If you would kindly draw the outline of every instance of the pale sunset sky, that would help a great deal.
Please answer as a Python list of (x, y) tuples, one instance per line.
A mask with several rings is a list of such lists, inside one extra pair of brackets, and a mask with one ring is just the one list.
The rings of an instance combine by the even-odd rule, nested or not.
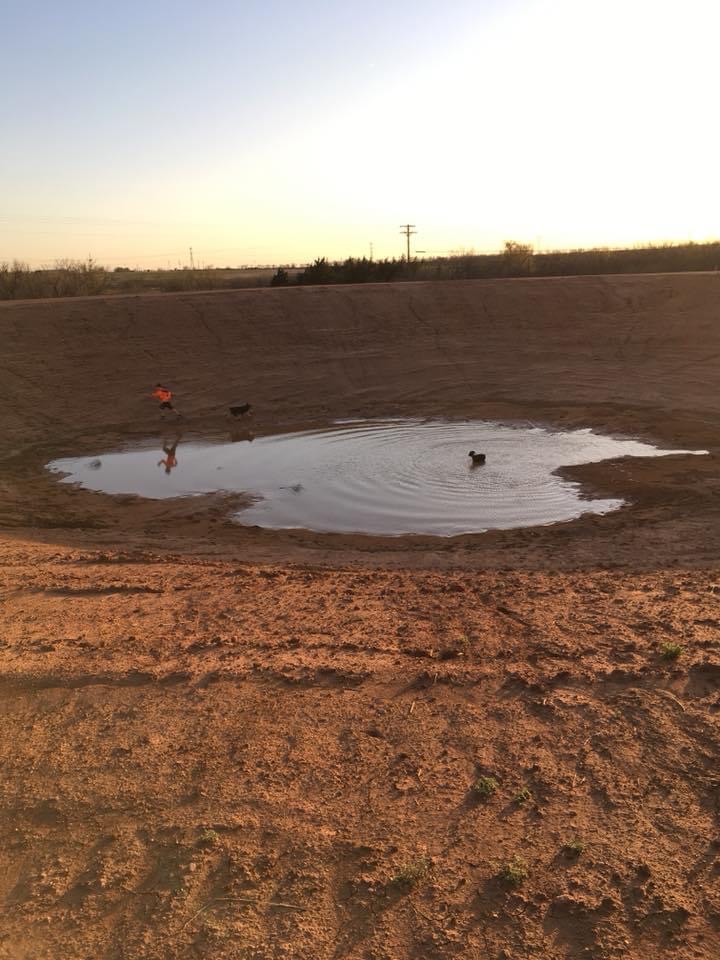
[(0, 0), (0, 120), (0, 261), (18, 258), (36, 266), (91, 255), (101, 264), (149, 267), (187, 264), (189, 246), (201, 265), (278, 264), (350, 256), (403, 254), (402, 223), (417, 224), (415, 247), (431, 255), (464, 249), (493, 250), (510, 238), (544, 249), (720, 237), (720, 0), (252, 0), (92, 0)]

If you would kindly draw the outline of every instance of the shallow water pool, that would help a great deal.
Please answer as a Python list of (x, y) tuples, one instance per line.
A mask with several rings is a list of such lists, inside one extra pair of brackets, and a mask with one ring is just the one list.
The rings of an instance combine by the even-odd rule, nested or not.
[[(446, 536), (567, 521), (586, 513), (603, 514), (622, 506), (622, 499), (582, 499), (579, 486), (552, 473), (558, 468), (626, 456), (659, 456), (675, 453), (706, 453), (702, 451), (662, 450), (638, 441), (604, 436), (588, 430), (558, 431), (532, 426), (516, 426), (485, 422), (387, 420), (337, 423), (329, 428), (253, 438), (250, 433), (231, 443), (184, 442), (180, 436), (169, 436), (163, 444), (90, 457), (59, 459), (47, 464), (50, 470), (64, 475), (61, 481), (110, 494), (134, 494), (153, 499), (227, 491), (248, 493), (257, 499), (234, 515), (238, 523), (273, 528), (302, 528), (316, 531), (388, 535), (415, 534)], [(472, 467), (467, 453), (470, 449), (487, 454), (486, 464)]]

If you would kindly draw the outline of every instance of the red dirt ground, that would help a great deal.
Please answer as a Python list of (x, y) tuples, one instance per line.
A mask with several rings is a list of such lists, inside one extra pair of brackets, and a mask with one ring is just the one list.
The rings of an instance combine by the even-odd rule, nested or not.
[[(720, 276), (682, 275), (295, 289), (0, 305), (0, 557), (3, 631), (0, 635), (0, 957), (4, 960), (277, 960), (488, 960), (588, 960), (720, 957), (720, 380)], [(542, 528), (444, 540), (329, 536), (241, 528), (227, 520), (229, 502), (220, 498), (151, 502), (61, 487), (42, 467), (53, 456), (99, 452), (162, 433), (149, 391), (159, 378), (172, 384), (185, 417), (184, 436), (228, 437), (227, 401), (253, 399), (257, 433), (358, 415), (488, 416), (593, 426), (670, 444), (709, 449), (710, 456), (616, 461), (571, 471), (589, 490), (625, 496), (631, 503), (613, 515)], [(473, 786), (492, 777), (497, 789), (483, 798)]]

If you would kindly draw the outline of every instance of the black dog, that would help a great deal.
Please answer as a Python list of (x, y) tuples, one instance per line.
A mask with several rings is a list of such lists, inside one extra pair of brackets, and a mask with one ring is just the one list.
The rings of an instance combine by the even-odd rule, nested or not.
[(486, 460), (486, 455), (483, 453), (477, 453), (474, 451), (470, 451), (468, 455), (471, 458), (473, 466), (474, 465), (484, 464)]
[(246, 403), (241, 405), (231, 406), (229, 409), (230, 414), (235, 417), (240, 417), (251, 413), (252, 407), (251, 403)]

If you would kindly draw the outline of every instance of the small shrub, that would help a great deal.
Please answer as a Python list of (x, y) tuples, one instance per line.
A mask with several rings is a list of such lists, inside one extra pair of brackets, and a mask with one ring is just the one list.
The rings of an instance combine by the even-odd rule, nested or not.
[(429, 858), (422, 857), (402, 865), (396, 873), (391, 879), (391, 885), (398, 887), (402, 887), (408, 889), (412, 889), (425, 879), (429, 873), (431, 868), (431, 864)]
[(532, 799), (532, 794), (528, 787), (525, 786), (517, 793), (513, 799), (513, 803), (520, 805), (524, 804)]
[(680, 655), (685, 651), (683, 645), (673, 642), (664, 642), (661, 646), (661, 656), (667, 660), (674, 660), (680, 657)]
[(198, 839), (198, 845), (205, 846), (212, 846), (217, 845), (220, 841), (220, 836), (217, 831), (210, 829), (205, 829), (200, 835)]
[(526, 862), (518, 856), (514, 856), (511, 861), (503, 865), (499, 873), (500, 878), (509, 885), (516, 886), (522, 883), (528, 877), (528, 870)]
[(283, 267), (279, 267), (271, 280), (271, 286), (276, 287), (289, 285), (289, 274)]
[(576, 859), (585, 851), (585, 843), (579, 839), (576, 838), (563, 844), (562, 851), (567, 858), (572, 859)]
[(498, 786), (497, 780), (493, 777), (489, 776), (480, 776), (471, 787), (473, 795), (482, 799), (488, 799), (497, 792)]

